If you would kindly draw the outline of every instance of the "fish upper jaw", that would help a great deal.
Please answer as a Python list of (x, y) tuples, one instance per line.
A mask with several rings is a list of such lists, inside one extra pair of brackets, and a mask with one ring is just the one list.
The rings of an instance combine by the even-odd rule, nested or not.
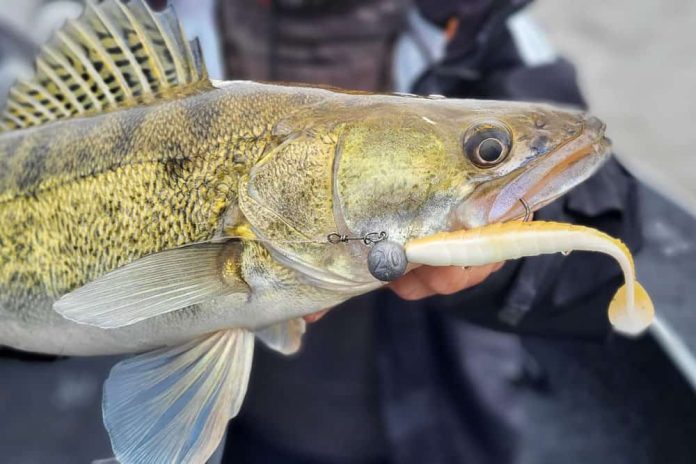
[(527, 212), (525, 203), (533, 212), (552, 202), (594, 174), (609, 159), (611, 143), (609, 139), (604, 136), (605, 124), (595, 117), (586, 116), (583, 121), (583, 130), (579, 136), (568, 141), (529, 165), (520, 168), (504, 176), (480, 184), (469, 197), (456, 208), (451, 221), (456, 227), (467, 229), (479, 227), (489, 224), (525, 218)]

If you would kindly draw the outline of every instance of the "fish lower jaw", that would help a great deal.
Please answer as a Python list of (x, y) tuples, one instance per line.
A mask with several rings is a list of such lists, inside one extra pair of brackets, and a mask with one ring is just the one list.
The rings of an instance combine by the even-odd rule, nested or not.
[(497, 192), (479, 196), (475, 195), (455, 210), (456, 223), (467, 229), (481, 227), (490, 224), (519, 220), (557, 200), (593, 175), (610, 157), (605, 151), (595, 151), (594, 145), (590, 145), (579, 150), (567, 158), (565, 162), (555, 167), (540, 168), (538, 173), (535, 169), (518, 175), (508, 183), (501, 182), (501, 186)]

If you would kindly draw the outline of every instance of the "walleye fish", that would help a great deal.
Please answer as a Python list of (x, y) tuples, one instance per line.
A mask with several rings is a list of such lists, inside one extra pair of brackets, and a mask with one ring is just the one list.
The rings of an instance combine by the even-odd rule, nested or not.
[[(197, 42), (187, 42), (172, 9), (154, 12), (141, 0), (106, 0), (88, 3), (81, 18), (69, 21), (41, 51), (33, 78), (14, 84), (0, 126), (0, 344), (27, 351), (75, 356), (140, 353), (115, 365), (104, 387), (103, 413), (116, 458), (122, 463), (204, 462), (220, 442), (228, 420), (236, 415), (245, 396), (256, 338), (283, 354), (298, 350), (305, 327), (302, 317), (384, 285), (368, 272), (369, 237), (386, 237), (399, 245), (441, 232), (470, 229), (524, 217), (526, 205), (536, 211), (590, 176), (607, 159), (609, 146), (601, 121), (583, 113), (540, 104), (379, 95), (314, 87), (214, 81), (207, 76)], [(362, 237), (366, 240), (331, 240), (335, 237)]]

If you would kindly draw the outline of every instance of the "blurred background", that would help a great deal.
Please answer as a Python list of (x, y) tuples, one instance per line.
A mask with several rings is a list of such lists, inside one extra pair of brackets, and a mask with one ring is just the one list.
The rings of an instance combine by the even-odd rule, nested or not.
[[(696, 396), (696, 316), (696, 158), (692, 154), (696, 141), (696, 61), (692, 50), (696, 40), (696, 2), (689, 0), (642, 1), (628, 0), (601, 1), (539, 0), (506, 21), (513, 34), (525, 37), (517, 43), (526, 60), (542, 64), (563, 56), (576, 66), (579, 83), (593, 113), (604, 119), (620, 160), (640, 180), (641, 214), (645, 238), (643, 251), (637, 256), (638, 271), (654, 298), (660, 321), (647, 336), (635, 341), (612, 337), (606, 342), (530, 336), (514, 337), (523, 347), (522, 361), (510, 363), (505, 353), (485, 358), (487, 363), (505, 366), (504, 383), (515, 392), (520, 411), (520, 444), (515, 463), (691, 463), (696, 455)], [(9, 464), (81, 463), (111, 456), (108, 439), (101, 423), (101, 386), (116, 358), (44, 360), (12, 353), (0, 358), (0, 462)], [(0, 103), (15, 78), (31, 76), (33, 58), (39, 47), (65, 19), (81, 13), (80, 1), (0, 0)], [(226, 65), (218, 27), (219, 7), (213, 0), (175, 2), (189, 36), (200, 35), (211, 77), (224, 78)], [(395, 87), (408, 92), (416, 68), (424, 64), (407, 60), (395, 63)], [(245, 35), (241, 24), (223, 32), (226, 37)], [(416, 21), (436, 43), (440, 40), (430, 25)], [(340, 316), (332, 313), (319, 324), (340, 325)], [(232, 16), (246, 4), (230, 1)], [(408, 56), (408, 44), (400, 43), (395, 49)], [(307, 344), (321, 341), (309, 331)], [(234, 56), (243, 63), (244, 52)], [(432, 59), (439, 59), (436, 45)]]
[(577, 68), (582, 88), (593, 112), (606, 121), (622, 161), (643, 181), (665, 193), (673, 200), (693, 212), (696, 208), (696, 159), (691, 155), (696, 138), (693, 123), (696, 118), (696, 61), (690, 58), (692, 45), (696, 40), (696, 3), (687, 0), (645, 1), (617, 0), (606, 2), (595, 0), (576, 2), (570, 0), (536, 1), (530, 12), (548, 35), (549, 41), (556, 50), (570, 58)]

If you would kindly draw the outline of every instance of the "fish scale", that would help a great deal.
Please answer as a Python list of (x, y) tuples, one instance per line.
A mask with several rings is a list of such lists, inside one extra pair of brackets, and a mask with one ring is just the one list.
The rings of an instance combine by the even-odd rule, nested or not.
[[(235, 141), (234, 124), (223, 124), (234, 118), (207, 118), (206, 114), (215, 113), (207, 102), (193, 100), (177, 103), (174, 111), (137, 109), (113, 114), (60, 122), (60, 141), (52, 140), (58, 130), (50, 125), (3, 135), (0, 139), (0, 152), (11, 166), (1, 174), (0, 222), (4, 225), (0, 233), (5, 246), (34, 250), (25, 260), (16, 255), (12, 264), (0, 268), (0, 281), (8, 283), (7, 276), (15, 272), (36, 276), (43, 273), (41, 256), (55, 251), (64, 261), (51, 282), (43, 282), (50, 295), (60, 295), (109, 270), (145, 254), (211, 238), (236, 186), (238, 176), (235, 164), (229, 162), (230, 148), (240, 144)], [(200, 147), (190, 126), (203, 125), (217, 143)], [(85, 267), (72, 264), (73, 258), (91, 256), (95, 259), (88, 267), (91, 272), (81, 272)], [(195, 121), (185, 117), (183, 109), (186, 105), (196, 106), (198, 117)], [(15, 152), (5, 152), (4, 148), (13, 144), (21, 148)], [(108, 237), (108, 251), (98, 246)], [(211, 128), (211, 121), (219, 121), (219, 129)], [(162, 224), (166, 225), (167, 234), (158, 233)], [(148, 134), (161, 133), (155, 140)], [(263, 149), (262, 142), (257, 141), (259, 152)], [(28, 224), (33, 224), (37, 227), (27, 230)]]

